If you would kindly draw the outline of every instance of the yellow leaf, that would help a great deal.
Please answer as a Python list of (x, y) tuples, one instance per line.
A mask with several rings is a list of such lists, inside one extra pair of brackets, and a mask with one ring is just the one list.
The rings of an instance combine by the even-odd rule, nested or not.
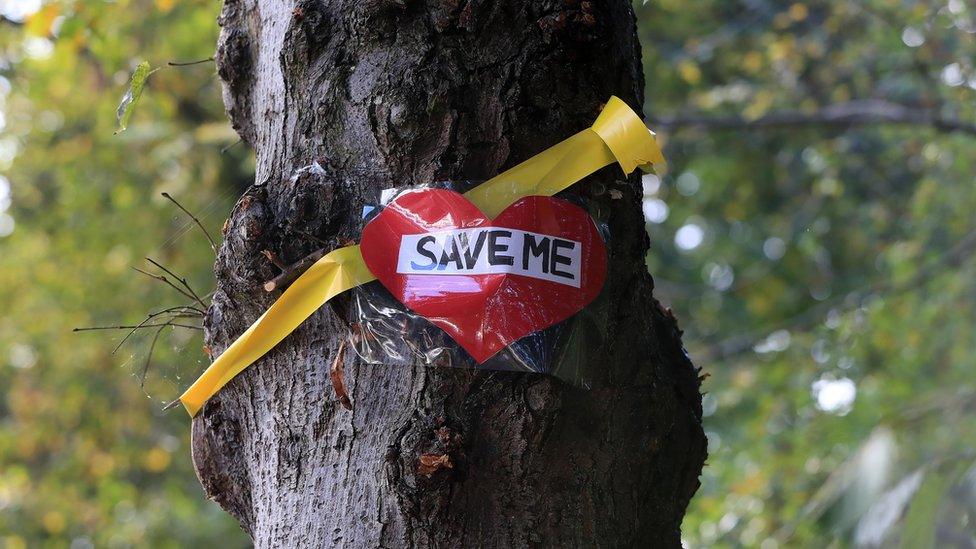
[(8, 536), (4, 538), (0, 538), (0, 545), (8, 549), (26, 549), (27, 545), (24, 539), (18, 536)]
[(95, 453), (89, 460), (90, 473), (97, 478), (103, 477), (111, 473), (115, 468), (115, 460), (111, 455), (104, 453)]
[(751, 51), (745, 55), (742, 62), (744, 70), (750, 73), (756, 73), (761, 70), (763, 63), (763, 55), (757, 51)]
[(701, 72), (698, 66), (692, 61), (686, 59), (680, 62), (678, 66), (678, 72), (683, 79), (690, 84), (697, 84), (701, 78)]
[(47, 531), (52, 534), (57, 534), (63, 531), (66, 525), (66, 521), (64, 517), (60, 512), (54, 511), (47, 511), (42, 518), (42, 524)]
[(773, 104), (773, 94), (768, 90), (762, 90), (756, 93), (750, 105), (744, 109), (743, 114), (747, 119), (752, 120), (756, 119), (764, 115)]
[(772, 43), (769, 48), (771, 58), (775, 61), (782, 61), (788, 57), (795, 49), (795, 43), (792, 37), (784, 37), (783, 39), (777, 40)]
[(808, 16), (809, 13), (806, 5), (801, 3), (794, 3), (789, 9), (789, 16), (793, 21), (798, 22), (805, 20)]
[(169, 466), (171, 459), (169, 452), (159, 447), (156, 447), (147, 452), (143, 460), (143, 464), (146, 470), (157, 473), (163, 471)]
[(28, 34), (34, 36), (48, 36), (54, 19), (59, 15), (59, 6), (56, 4), (49, 4), (44, 7), (29, 17), (26, 23), (25, 29)]

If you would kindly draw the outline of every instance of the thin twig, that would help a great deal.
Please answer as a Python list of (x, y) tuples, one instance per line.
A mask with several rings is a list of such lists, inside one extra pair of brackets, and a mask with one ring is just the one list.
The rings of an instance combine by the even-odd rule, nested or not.
[(161, 410), (166, 411), (174, 408), (178, 406), (181, 402), (179, 399), (177, 399), (165, 405)]
[(210, 57), (208, 58), (195, 61), (185, 62), (175, 62), (171, 61), (167, 63), (169, 67), (170, 66), (177, 67), (191, 66), (205, 63), (215, 61), (214, 57)]
[(152, 318), (148, 318), (137, 325), (132, 328), (120, 341), (116, 346), (110, 354), (115, 355), (122, 346), (136, 331), (140, 329), (147, 324), (148, 324), (151, 319)]
[(120, 341), (113, 350), (111, 354), (115, 355), (122, 346), (136, 331), (140, 329), (151, 321), (154, 317), (151, 313), (147, 318), (131, 328), (131, 329)]
[(214, 240), (196, 216), (191, 213), (169, 194), (165, 192), (160, 194), (172, 202), (181, 210), (190, 217), (203, 232), (210, 243), (212, 249), (215, 254), (217, 253), (217, 246)]
[(296, 279), (303, 273), (313, 264), (323, 257), (326, 253), (326, 248), (321, 248), (289, 266), (285, 267), (280, 274), (271, 280), (264, 283), (263, 287), (267, 292), (271, 292), (276, 289), (285, 287)]
[(155, 312), (151, 312), (149, 316), (157, 316), (163, 314), (170, 313), (176, 316), (189, 318), (192, 317), (203, 317), (205, 312), (191, 305), (177, 305), (179, 306), (168, 307)]
[(79, 327), (73, 328), (71, 332), (78, 332), (104, 330), (140, 329), (146, 328), (172, 326), (198, 330), (202, 330), (204, 329), (200, 326), (171, 322), (157, 324), (129, 325), (105, 326)]
[(243, 142), (243, 140), (239, 138), (235, 141), (235, 142), (230, 145), (221, 148), (220, 152), (221, 156), (237, 145)]
[(207, 307), (202, 300), (196, 293), (188, 283), (185, 277), (179, 276), (158, 262), (148, 257), (145, 258), (145, 259), (165, 272), (178, 280), (192, 295), (192, 299), (195, 299), (205, 310)]
[(262, 250), (261, 254), (265, 256), (270, 262), (283, 271), (289, 267), (285, 264), (276, 253), (270, 250)]
[(148, 314), (147, 318), (134, 327), (118, 344), (113, 350), (111, 354), (115, 354), (121, 347), (136, 331), (146, 324), (150, 322), (155, 318), (162, 315), (176, 311), (178, 315), (183, 313), (176, 310), (184, 308), (182, 307), (172, 307), (155, 313)]
[(202, 296), (204, 300), (205, 299), (212, 299), (213, 295), (216, 293), (216, 289), (214, 289)]
[(155, 333), (150, 345), (145, 364), (141, 375), (140, 384), (140, 388), (143, 388), (151, 361), (155, 346), (161, 333), (166, 326), (167, 325), (162, 325)]
[(192, 300), (198, 300), (198, 298), (177, 286), (166, 277), (162, 275), (154, 274), (134, 266), (131, 266), (132, 269), (139, 273), (166, 284), (178, 292), (185, 297)]

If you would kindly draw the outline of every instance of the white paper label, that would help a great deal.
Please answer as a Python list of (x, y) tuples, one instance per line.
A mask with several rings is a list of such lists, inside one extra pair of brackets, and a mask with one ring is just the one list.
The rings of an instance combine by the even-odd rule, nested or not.
[(515, 274), (554, 282), (579, 288), (580, 282), (582, 246), (579, 242), (537, 233), (496, 227), (457, 229), (440, 232), (402, 236), (399, 248), (397, 272), (402, 274), (419, 275), (452, 275)]

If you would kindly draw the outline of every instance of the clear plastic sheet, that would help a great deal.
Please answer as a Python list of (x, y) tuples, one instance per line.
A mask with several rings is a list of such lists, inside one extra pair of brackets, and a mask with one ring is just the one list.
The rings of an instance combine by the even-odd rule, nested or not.
[[(514, 341), (480, 364), (442, 329), (402, 304), (378, 281), (351, 289), (349, 300), (355, 352), (365, 363), (391, 366), (420, 364), (435, 367), (465, 368), (549, 374), (579, 387), (590, 388), (592, 377), (586, 368), (599, 362), (599, 357), (605, 353), (608, 316), (605, 292), (601, 288), (596, 298), (578, 312), (563, 321)], [(377, 204), (363, 208), (363, 226), (369, 223), (385, 206), (402, 192), (426, 188), (446, 189), (463, 192), (475, 186), (478, 182), (457, 182), (384, 190)], [(567, 194), (559, 197), (570, 202), (592, 214), (585, 201), (575, 196)], [(599, 238), (606, 242), (609, 236), (604, 220), (594, 219)], [(534, 304), (526, 303), (524, 307), (517, 307), (510, 314), (532, 315)]]

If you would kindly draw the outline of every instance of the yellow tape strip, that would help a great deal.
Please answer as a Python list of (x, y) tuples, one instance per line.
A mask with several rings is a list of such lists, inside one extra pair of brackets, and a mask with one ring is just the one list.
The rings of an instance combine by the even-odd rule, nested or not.
[[(599, 169), (616, 161), (627, 175), (637, 167), (648, 169), (653, 165), (659, 172), (665, 168), (664, 158), (652, 134), (644, 125), (639, 116), (620, 99), (612, 96), (592, 126), (472, 189), (464, 195), (492, 219), (519, 198), (534, 195), (553, 195)], [(179, 399), (192, 418), (206, 401), (243, 370), (268, 352), (326, 302), (340, 293), (376, 279), (364, 264), (358, 244), (331, 251), (319, 260), (289, 286), (272, 306), (220, 355)]]

